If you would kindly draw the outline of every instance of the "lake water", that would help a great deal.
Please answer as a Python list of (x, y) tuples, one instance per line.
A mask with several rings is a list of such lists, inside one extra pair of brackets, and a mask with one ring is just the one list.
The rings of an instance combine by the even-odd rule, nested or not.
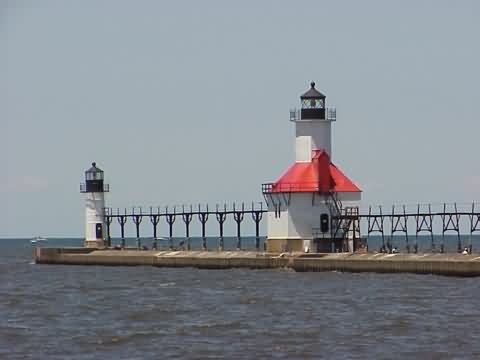
[[(151, 359), (170, 358), (193, 359), (218, 358), (241, 359), (407, 359), (465, 359), (480, 358), (480, 306), (480, 278), (452, 278), (428, 275), (392, 274), (301, 273), (283, 270), (223, 270), (169, 269), (146, 267), (57, 266), (32, 264), (32, 247), (27, 239), (0, 239), (0, 359)], [(50, 246), (79, 245), (80, 239), (57, 239), (48, 241)]]
[[(401, 251), (406, 251), (407, 242), (405, 236), (386, 236), (383, 240), (381, 236), (371, 236), (368, 241), (370, 251), (379, 251), (383, 244), (387, 245), (390, 240), (391, 247), (395, 246)], [(433, 239), (433, 246), (435, 251), (439, 251), (443, 242), (445, 252), (457, 252), (459, 238), (455, 235), (445, 235), (445, 237), (436, 235)], [(431, 252), (432, 246), (432, 238), (428, 235), (422, 235), (417, 237), (409, 235), (408, 244), (413, 252), (414, 244), (418, 245), (419, 252)], [(480, 251), (480, 235), (474, 235), (471, 237), (468, 235), (460, 235), (460, 248), (472, 246), (474, 251)], [(59, 246), (82, 246), (82, 239), (50, 239), (44, 246), (48, 246), (52, 247)], [(255, 250), (255, 238), (246, 236), (241, 238), (241, 249), (251, 250)], [(224, 237), (224, 250), (235, 250), (237, 245), (237, 237)], [(200, 250), (202, 247), (202, 240), (199, 236), (190, 238), (191, 250)], [(207, 248), (213, 250), (218, 248), (219, 244), (219, 237), (207, 237)], [(185, 238), (181, 237), (174, 237), (172, 243), (175, 248), (185, 247), (186, 243)], [(157, 245), (159, 249), (168, 249), (170, 245), (168, 238), (162, 238), (162, 240), (157, 240)], [(141, 246), (153, 247), (153, 238), (143, 238), (139, 241)], [(125, 239), (126, 246), (133, 247), (137, 247), (138, 243), (136, 238), (130, 237)], [(112, 238), (112, 246), (121, 245), (122, 241), (120, 238)], [(260, 237), (259, 241), (260, 249), (264, 248), (265, 237)]]

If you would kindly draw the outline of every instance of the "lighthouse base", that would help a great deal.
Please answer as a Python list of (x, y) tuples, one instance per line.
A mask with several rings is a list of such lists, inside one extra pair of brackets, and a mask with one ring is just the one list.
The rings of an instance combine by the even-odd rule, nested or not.
[(343, 239), (345, 238), (326, 238), (304, 239), (290, 239), (268, 238), (266, 241), (266, 251), (270, 253), (282, 253), (286, 252), (299, 253), (297, 252), (306, 253), (351, 253), (355, 252), (362, 253), (366, 253), (368, 249), (366, 239), (362, 238), (353, 239), (351, 238)]
[(103, 249), (107, 247), (107, 242), (104, 240), (85, 240), (84, 243), (84, 247), (86, 248), (99, 249)]
[(270, 238), (266, 240), (266, 251), (271, 253), (294, 252), (312, 252), (311, 246), (312, 240), (294, 239), (286, 239)]

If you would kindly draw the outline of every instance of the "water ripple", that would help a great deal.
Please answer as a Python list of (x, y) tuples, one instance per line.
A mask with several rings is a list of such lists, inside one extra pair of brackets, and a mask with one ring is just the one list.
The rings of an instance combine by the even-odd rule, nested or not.
[(148, 267), (119, 268), (51, 266), (30, 265), (31, 249), (20, 247), (10, 249), (0, 255), (0, 358), (17, 359), (139, 359), (174, 358), (203, 359), (207, 358), (264, 359), (364, 359), (368, 358), (389, 359), (420, 358), (434, 359), (479, 358), (480, 310), (476, 301), (480, 296), (480, 282), (476, 279), (459, 279), (428, 275), (388, 274), (299, 273), (288, 271), (233, 270), (215, 271), (188, 269), (160, 269)]

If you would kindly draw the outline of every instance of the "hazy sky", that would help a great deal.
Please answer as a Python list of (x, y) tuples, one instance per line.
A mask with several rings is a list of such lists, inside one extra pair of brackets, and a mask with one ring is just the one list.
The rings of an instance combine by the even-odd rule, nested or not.
[(107, 200), (111, 206), (162, 205), (262, 200), (261, 183), (275, 180), (294, 160), (293, 124), (288, 121), (289, 109), (298, 105), (300, 96), (312, 79), (327, 96), (327, 104), (338, 108), (333, 130), (333, 161), (363, 189), (363, 204), (459, 201), (469, 202), (480, 198), (479, 136), (480, 132), (480, 1), (474, 1), (53, 1), (0, 1), (0, 236), (83, 236), (84, 227), (84, 201), (78, 187), (93, 160), (103, 169), (112, 188)]

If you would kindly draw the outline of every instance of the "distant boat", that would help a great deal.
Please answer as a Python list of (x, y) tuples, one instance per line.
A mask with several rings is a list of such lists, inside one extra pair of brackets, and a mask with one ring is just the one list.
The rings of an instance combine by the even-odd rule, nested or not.
[(47, 240), (48, 239), (40, 236), (38, 236), (30, 240), (31, 245), (32, 244), (35, 244), (43, 242), (46, 242)]

